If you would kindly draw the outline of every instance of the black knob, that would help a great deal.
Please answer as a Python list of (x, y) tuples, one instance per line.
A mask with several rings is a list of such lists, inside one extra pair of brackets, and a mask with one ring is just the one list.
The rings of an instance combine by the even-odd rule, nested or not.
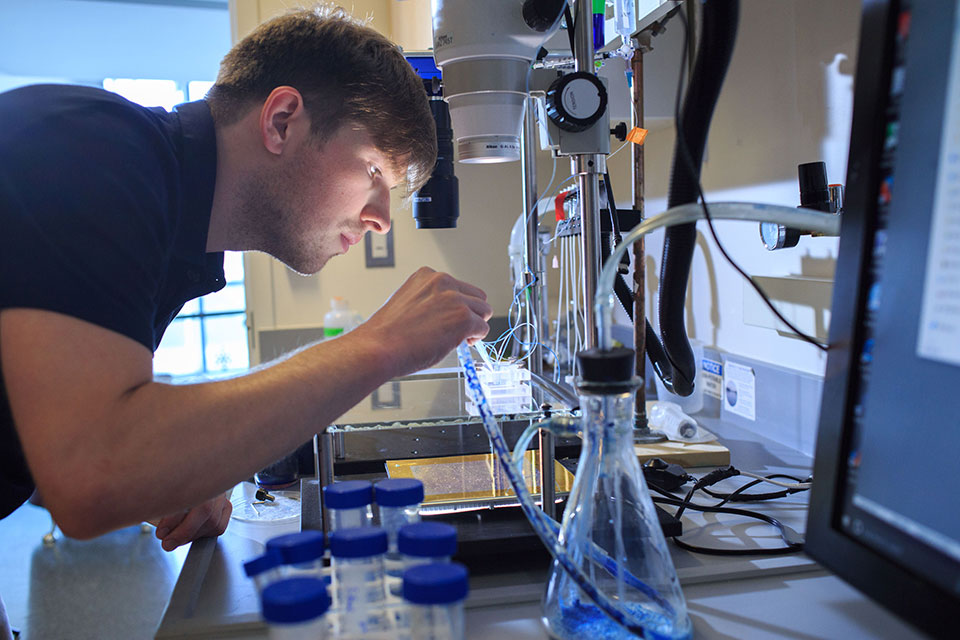
[(584, 131), (600, 119), (606, 109), (607, 95), (605, 87), (597, 77), (588, 72), (580, 71), (559, 77), (550, 87), (546, 93), (546, 111), (549, 118), (561, 129), (572, 132)]
[(619, 141), (623, 142), (626, 140), (627, 132), (627, 126), (625, 122), (620, 122), (615, 128), (611, 129), (611, 135), (614, 135)]
[(798, 165), (798, 175), (801, 206), (828, 212), (831, 212), (830, 197), (827, 182), (825, 163), (821, 161), (802, 164)]

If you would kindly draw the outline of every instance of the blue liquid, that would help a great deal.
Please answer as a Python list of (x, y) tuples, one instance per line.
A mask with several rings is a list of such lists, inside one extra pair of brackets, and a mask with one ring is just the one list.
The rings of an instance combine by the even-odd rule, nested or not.
[(605, 26), (604, 13), (593, 14), (593, 25), (594, 29), (593, 34), (593, 45), (594, 51), (601, 49), (605, 43), (605, 33), (604, 35)]
[[(577, 601), (569, 605), (561, 605), (560, 619), (550, 619), (550, 629), (565, 637), (577, 638), (604, 639), (633, 638), (637, 637), (606, 616), (601, 610), (592, 604)], [(676, 629), (670, 618), (650, 611), (639, 605), (634, 604), (624, 607), (630, 613), (633, 620), (641, 624), (649, 640), (688, 640), (693, 637), (689, 628), (684, 632)]]

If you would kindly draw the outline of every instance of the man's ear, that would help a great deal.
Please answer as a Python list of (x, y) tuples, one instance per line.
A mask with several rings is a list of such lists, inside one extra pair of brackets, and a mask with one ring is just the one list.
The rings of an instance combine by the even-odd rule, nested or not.
[(263, 104), (260, 115), (259, 124), (260, 135), (265, 148), (271, 153), (277, 155), (281, 154), (284, 148), (289, 142), (296, 129), (304, 126), (309, 127), (309, 120), (303, 105), (303, 99), (300, 93), (295, 88), (288, 86), (275, 87)]

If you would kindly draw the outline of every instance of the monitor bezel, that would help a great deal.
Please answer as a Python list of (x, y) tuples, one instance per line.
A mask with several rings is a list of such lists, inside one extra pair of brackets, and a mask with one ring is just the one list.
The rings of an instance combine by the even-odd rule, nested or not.
[(839, 525), (844, 498), (846, 463), (850, 450), (851, 386), (856, 378), (866, 292), (863, 280), (869, 263), (880, 182), (880, 164), (894, 50), (894, 38), (900, 6), (896, 0), (864, 0), (854, 90), (854, 102), (845, 201), (832, 302), (829, 344), (814, 465), (814, 483), (811, 493), (805, 545), (805, 551), (826, 568), (915, 627), (936, 637), (948, 637), (948, 630), (955, 632), (958, 599), (846, 534)]

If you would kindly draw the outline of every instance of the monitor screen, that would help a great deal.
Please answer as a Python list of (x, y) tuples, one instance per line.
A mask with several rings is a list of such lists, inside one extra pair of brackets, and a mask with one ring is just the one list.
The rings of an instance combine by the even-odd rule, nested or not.
[(833, 301), (830, 342), (816, 455), (815, 477), (808, 531), (807, 551), (825, 566), (926, 631), (946, 635), (948, 615), (960, 610), (960, 271), (960, 0), (868, 1), (864, 3), (847, 186)]

